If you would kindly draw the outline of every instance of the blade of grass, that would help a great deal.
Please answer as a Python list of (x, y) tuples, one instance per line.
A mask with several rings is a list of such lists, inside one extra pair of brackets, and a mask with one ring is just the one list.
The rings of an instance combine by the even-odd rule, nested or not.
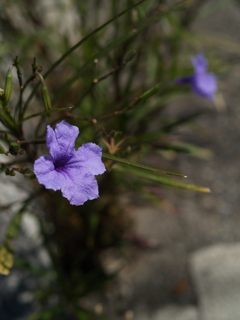
[(173, 175), (176, 176), (186, 178), (187, 176), (181, 174), (158, 169), (147, 166), (137, 163), (130, 161), (126, 159), (120, 158), (109, 154), (103, 153), (102, 156), (104, 158), (120, 163), (137, 168), (153, 172), (159, 174)]
[(117, 165), (113, 167), (113, 169), (124, 173), (131, 174), (138, 177), (160, 183), (160, 184), (176, 188), (179, 188), (194, 191), (206, 193), (211, 193), (210, 189), (205, 187), (201, 187), (187, 183), (183, 182), (167, 177), (154, 174), (150, 172), (148, 172), (138, 168), (129, 167), (125, 166)]

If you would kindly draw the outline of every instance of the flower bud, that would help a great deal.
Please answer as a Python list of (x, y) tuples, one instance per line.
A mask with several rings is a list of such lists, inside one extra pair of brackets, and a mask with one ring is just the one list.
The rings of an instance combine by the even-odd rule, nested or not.
[(4, 154), (5, 152), (5, 151), (2, 145), (0, 143), (0, 154)]
[[(42, 86), (41, 92), (42, 90), (42, 96), (45, 109), (47, 112), (51, 110), (52, 106), (51, 108), (51, 102), (48, 92), (47, 86), (44, 83)], [(50, 116), (50, 114), (47, 115)]]
[(35, 176), (34, 172), (31, 172), (31, 173), (24, 175), (27, 177), (31, 179), (35, 179), (36, 178), (36, 174)]
[(5, 173), (6, 175), (15, 176), (16, 174), (12, 168), (8, 168), (8, 166), (5, 170)]
[(16, 174), (14, 170), (12, 168), (10, 171), (10, 176), (15, 176)]
[(6, 132), (4, 134), (4, 138), (8, 141), (12, 140), (11, 139), (10, 135)]
[(26, 152), (25, 151), (24, 149), (20, 149), (19, 152), (20, 155), (22, 155)]
[(33, 73), (35, 73), (35, 72), (38, 68), (39, 66), (36, 58), (35, 56), (33, 60), (32, 67)]
[(23, 174), (28, 173), (30, 172), (30, 168), (26, 166), (21, 169), (21, 173), (25, 173)]
[(9, 150), (10, 154), (17, 156), (16, 155), (18, 154), (19, 150), (19, 144), (13, 141), (13, 142), (10, 143)]
[(17, 55), (13, 61), (14, 65), (18, 65), (19, 63), (19, 57)]
[(158, 84), (152, 88), (144, 93), (140, 96), (139, 101), (141, 101), (145, 100), (149, 98), (156, 93), (159, 89), (160, 85)]
[(12, 90), (12, 66), (11, 66), (8, 71), (6, 75), (5, 85), (4, 92), (4, 98), (5, 102), (8, 102), (10, 98)]

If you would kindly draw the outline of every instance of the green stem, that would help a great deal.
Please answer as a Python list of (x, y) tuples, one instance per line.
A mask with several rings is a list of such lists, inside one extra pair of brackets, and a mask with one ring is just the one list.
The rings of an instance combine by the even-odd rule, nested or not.
[[(70, 49), (56, 61), (44, 75), (44, 79), (45, 78), (63, 61), (75, 50), (81, 45), (94, 35), (100, 31), (109, 24), (123, 15), (127, 12), (131, 10), (135, 7), (147, 0), (141, 0), (141, 1), (127, 9), (123, 11), (114, 17), (109, 20), (105, 23), (90, 33)], [(23, 116), (28, 105), (32, 99), (39, 85), (39, 83), (35, 85), (35, 86), (27, 100), (23, 108)]]

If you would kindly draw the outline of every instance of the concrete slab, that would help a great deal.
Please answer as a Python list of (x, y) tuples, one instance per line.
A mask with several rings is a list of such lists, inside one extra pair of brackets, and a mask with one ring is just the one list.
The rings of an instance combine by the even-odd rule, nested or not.
[(198, 312), (195, 306), (186, 306), (184, 307), (180, 306), (170, 305), (156, 312), (152, 318), (152, 320), (198, 320)]
[(221, 244), (212, 246), (195, 252), (190, 258), (190, 268), (194, 282), (196, 286), (197, 295), (199, 300), (200, 318), (199, 320), (235, 320), (240, 318), (240, 243), (234, 243), (232, 244)]

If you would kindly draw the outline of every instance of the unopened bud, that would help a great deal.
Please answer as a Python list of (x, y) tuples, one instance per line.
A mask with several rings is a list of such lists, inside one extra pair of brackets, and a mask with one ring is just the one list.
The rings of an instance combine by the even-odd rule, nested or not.
[(152, 88), (144, 93), (140, 96), (139, 101), (141, 101), (145, 100), (149, 98), (156, 93), (159, 89), (160, 85), (158, 84)]
[(20, 149), (18, 153), (19, 155), (23, 155), (25, 152), (25, 150), (24, 149)]
[(17, 143), (13, 141), (13, 142), (10, 143), (9, 150), (10, 154), (14, 155), (15, 156), (17, 155), (19, 151), (19, 147), (18, 143)]
[(6, 175), (15, 176), (16, 174), (12, 168), (8, 168), (8, 166), (5, 170), (5, 173)]
[(26, 173), (30, 172), (30, 168), (26, 166), (25, 167), (21, 169), (21, 172), (25, 174)]
[[(51, 110), (52, 106), (51, 108), (51, 102), (48, 92), (47, 86), (44, 83), (42, 86), (42, 93), (43, 101), (45, 109), (47, 112)], [(48, 116), (50, 116), (49, 114)]]
[(31, 173), (24, 175), (27, 177), (31, 179), (37, 178), (36, 177), (36, 176), (32, 171)]
[(10, 98), (12, 90), (12, 66), (11, 66), (8, 71), (6, 75), (5, 85), (4, 92), (4, 98), (5, 102), (8, 102)]
[(33, 73), (36, 73), (34, 72), (38, 69), (38, 65), (39, 66), (36, 58), (35, 56), (33, 60), (32, 67)]
[(12, 140), (11, 139), (10, 135), (6, 132), (4, 134), (4, 138), (8, 141)]
[(5, 152), (5, 151), (2, 145), (0, 143), (0, 154), (4, 154)]
[(14, 65), (18, 65), (19, 63), (19, 59), (17, 55), (14, 60), (13, 58), (13, 61)]
[(39, 66), (37, 71), (40, 73), (42, 72), (43, 68), (42, 66)]
[(10, 176), (15, 176), (16, 174), (14, 170), (12, 168), (10, 171)]
[(125, 59), (125, 61), (130, 62), (135, 56), (137, 52), (136, 50), (131, 50), (133, 51), (130, 51), (127, 55)]

